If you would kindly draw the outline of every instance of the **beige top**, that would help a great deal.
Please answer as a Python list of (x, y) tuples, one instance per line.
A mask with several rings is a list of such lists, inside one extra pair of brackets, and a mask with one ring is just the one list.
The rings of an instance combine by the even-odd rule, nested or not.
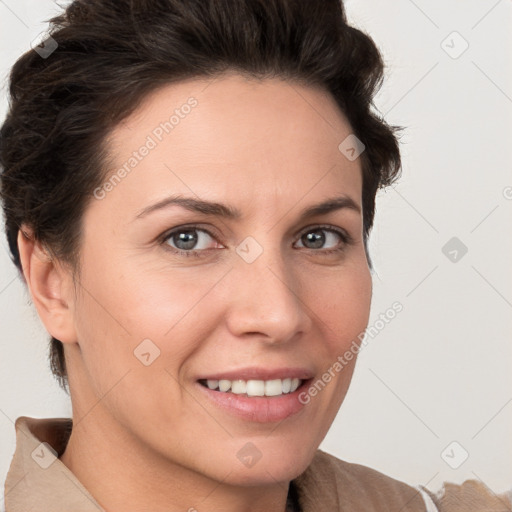
[[(348, 463), (319, 450), (307, 470), (293, 480), (302, 512), (342, 511), (347, 512), (373, 511), (428, 512), (448, 511), (453, 512), (473, 510), (481, 512), (511, 511), (510, 503), (485, 491), (472, 480), (467, 485), (446, 487), (435, 496), (425, 489), (417, 489), (364, 466)], [(16, 435), (16, 449), (5, 482), (5, 512), (106, 512), (58, 457), (64, 452), (72, 427), (72, 420), (68, 418), (49, 418), (41, 419), (22, 416), (15, 421)], [(474, 504), (479, 508), (467, 507)]]

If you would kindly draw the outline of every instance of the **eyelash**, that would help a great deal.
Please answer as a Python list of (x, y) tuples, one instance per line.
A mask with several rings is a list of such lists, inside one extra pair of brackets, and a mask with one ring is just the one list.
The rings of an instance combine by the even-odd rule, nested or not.
[[(174, 235), (184, 231), (202, 231), (208, 234), (211, 238), (216, 239), (216, 237), (207, 229), (194, 225), (189, 226), (182, 226), (163, 235), (160, 242), (164, 249), (170, 251), (178, 256), (193, 257), (199, 258), (207, 256), (208, 249), (186, 251), (174, 248), (165, 243)], [(299, 238), (310, 232), (322, 230), (331, 232), (337, 234), (340, 238), (342, 242), (339, 247), (332, 249), (308, 249), (311, 251), (320, 253), (324, 255), (329, 255), (343, 252), (346, 248), (346, 246), (352, 245), (354, 242), (352, 238), (348, 233), (344, 231), (329, 225), (317, 225), (319, 226), (308, 227), (300, 233)]]

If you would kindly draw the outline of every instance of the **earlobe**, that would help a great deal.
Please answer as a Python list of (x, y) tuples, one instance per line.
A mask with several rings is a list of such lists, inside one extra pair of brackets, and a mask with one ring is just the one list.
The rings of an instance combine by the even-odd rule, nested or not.
[(39, 240), (36, 240), (31, 229), (24, 224), (18, 232), (18, 245), (24, 278), (39, 316), (50, 334), (64, 343), (71, 343), (76, 342), (76, 333), (74, 328), (72, 303), (73, 297), (71, 293), (72, 287), (72, 278), (69, 271), (65, 269), (62, 265)]

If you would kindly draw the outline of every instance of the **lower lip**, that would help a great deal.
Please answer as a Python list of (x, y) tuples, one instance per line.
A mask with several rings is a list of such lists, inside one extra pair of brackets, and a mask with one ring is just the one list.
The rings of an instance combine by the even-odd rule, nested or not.
[(223, 392), (212, 390), (204, 386), (197, 382), (201, 392), (205, 393), (209, 400), (219, 407), (236, 416), (245, 420), (261, 423), (279, 422), (301, 411), (305, 405), (299, 401), (299, 394), (304, 391), (307, 387), (309, 380), (305, 380), (298, 389), (290, 393), (272, 397), (249, 397), (228, 392)]

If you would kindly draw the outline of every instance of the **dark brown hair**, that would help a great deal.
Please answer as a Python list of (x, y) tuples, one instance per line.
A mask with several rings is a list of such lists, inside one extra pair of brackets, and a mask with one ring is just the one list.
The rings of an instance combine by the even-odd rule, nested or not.
[[(373, 41), (362, 32), (348, 25), (341, 0), (74, 0), (62, 14), (50, 20), (50, 34), (57, 46), (51, 54), (42, 56), (35, 50), (26, 51), (11, 69), (9, 86), (10, 98), (9, 110), (0, 132), (1, 193), (8, 241), (13, 261), (21, 272), (17, 235), (23, 222), (32, 228), (34, 237), (44, 243), (56, 257), (76, 268), (80, 246), (81, 219), (95, 188), (101, 185), (107, 174), (108, 150), (106, 140), (110, 130), (132, 113), (148, 94), (165, 84), (195, 77), (214, 77), (230, 69), (255, 78), (278, 77), (308, 85), (321, 87), (332, 95), (346, 116), (355, 134), (367, 147), (361, 156), (363, 175), (363, 215), (365, 247), (373, 222), (377, 189), (392, 183), (400, 171), (400, 155), (394, 127), (390, 127), (373, 109), (373, 99), (383, 80), (383, 61)], [(50, 346), (51, 369), (63, 389), (67, 388), (67, 373), (62, 342), (51, 337)]]

